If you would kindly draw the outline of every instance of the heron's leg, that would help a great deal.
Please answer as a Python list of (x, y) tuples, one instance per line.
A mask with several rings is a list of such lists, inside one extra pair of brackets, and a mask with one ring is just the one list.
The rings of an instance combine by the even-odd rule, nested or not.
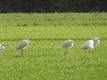
[(84, 53), (87, 53), (87, 50), (84, 50)]
[(21, 51), (21, 55), (23, 56), (23, 48)]
[(65, 48), (64, 50), (64, 56), (66, 53)]
[(64, 55), (68, 53), (67, 50), (67, 48), (65, 48), (65, 52)]
[(87, 53), (90, 53), (90, 51), (91, 50), (87, 49)]
[(65, 56), (67, 52), (67, 48), (65, 48), (64, 50), (64, 54)]
[(89, 53), (91, 52), (87, 49), (85, 49), (84, 51), (85, 53)]
[(92, 53), (95, 53), (95, 51), (96, 50), (92, 49)]
[(86, 50), (84, 50), (84, 53), (86, 53)]
[(66, 49), (66, 53), (69, 53), (67, 51), (67, 47)]

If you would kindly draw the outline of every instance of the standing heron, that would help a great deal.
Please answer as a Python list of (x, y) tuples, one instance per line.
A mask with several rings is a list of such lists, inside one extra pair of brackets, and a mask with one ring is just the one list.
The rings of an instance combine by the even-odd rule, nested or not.
[(21, 54), (23, 55), (23, 52), (26, 47), (29, 43), (29, 39), (23, 39), (25, 40), (21, 40), (16, 47), (16, 50), (21, 50)]
[(66, 51), (65, 51), (64, 55), (67, 53), (67, 49), (71, 47), (73, 47), (74, 43), (74, 41), (69, 39), (67, 40), (65, 40), (62, 45), (63, 49), (64, 47)]
[(4, 50), (5, 49), (5, 45), (1, 44), (0, 45), (0, 51)]

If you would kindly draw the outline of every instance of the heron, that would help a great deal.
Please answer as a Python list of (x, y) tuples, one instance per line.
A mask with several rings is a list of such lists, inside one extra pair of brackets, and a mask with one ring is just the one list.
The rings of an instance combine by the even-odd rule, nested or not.
[(1, 51), (5, 49), (5, 45), (4, 44), (0, 44), (0, 51)]
[(21, 55), (23, 55), (24, 50), (29, 43), (29, 39), (27, 38), (28, 39), (24, 39), (20, 41), (16, 47), (16, 50), (20, 50), (21, 51)]
[(68, 48), (69, 48), (73, 47), (74, 43), (74, 41), (69, 39), (67, 40), (65, 40), (62, 45), (63, 49), (64, 47), (66, 51), (65, 50), (64, 56), (67, 52)]
[(96, 37), (90, 40), (88, 40), (82, 45), (81, 46), (82, 49), (87, 49), (91, 48), (93, 50), (100, 42), (99, 38)]

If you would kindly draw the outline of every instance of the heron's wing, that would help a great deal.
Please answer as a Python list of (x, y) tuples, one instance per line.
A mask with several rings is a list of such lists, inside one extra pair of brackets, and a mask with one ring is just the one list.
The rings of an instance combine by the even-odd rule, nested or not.
[(70, 47), (71, 43), (70, 42), (66, 40), (66, 41), (63, 42), (62, 47), (67, 47), (65, 48)]
[(25, 47), (26, 47), (27, 43), (27, 41), (25, 40), (21, 40), (23, 41), (20, 41), (16, 48), (16, 50), (21, 49)]
[(64, 41), (62, 45), (62, 46), (66, 46), (68, 42), (66, 41)]
[(92, 40), (89, 40), (85, 42), (81, 47), (82, 48), (88, 48), (92, 46), (94, 45), (92, 44), (94, 44)]

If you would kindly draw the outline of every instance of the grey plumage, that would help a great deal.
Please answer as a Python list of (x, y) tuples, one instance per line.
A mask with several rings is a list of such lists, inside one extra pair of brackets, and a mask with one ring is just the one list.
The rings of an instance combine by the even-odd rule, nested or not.
[(21, 54), (23, 55), (23, 51), (29, 43), (29, 39), (23, 39), (25, 40), (21, 40), (16, 47), (16, 50), (21, 50)]
[(63, 48), (65, 48), (66, 52), (63, 54), (67, 53), (67, 49), (71, 47), (73, 47), (74, 43), (74, 41), (69, 39), (67, 40), (65, 40), (62, 45)]

